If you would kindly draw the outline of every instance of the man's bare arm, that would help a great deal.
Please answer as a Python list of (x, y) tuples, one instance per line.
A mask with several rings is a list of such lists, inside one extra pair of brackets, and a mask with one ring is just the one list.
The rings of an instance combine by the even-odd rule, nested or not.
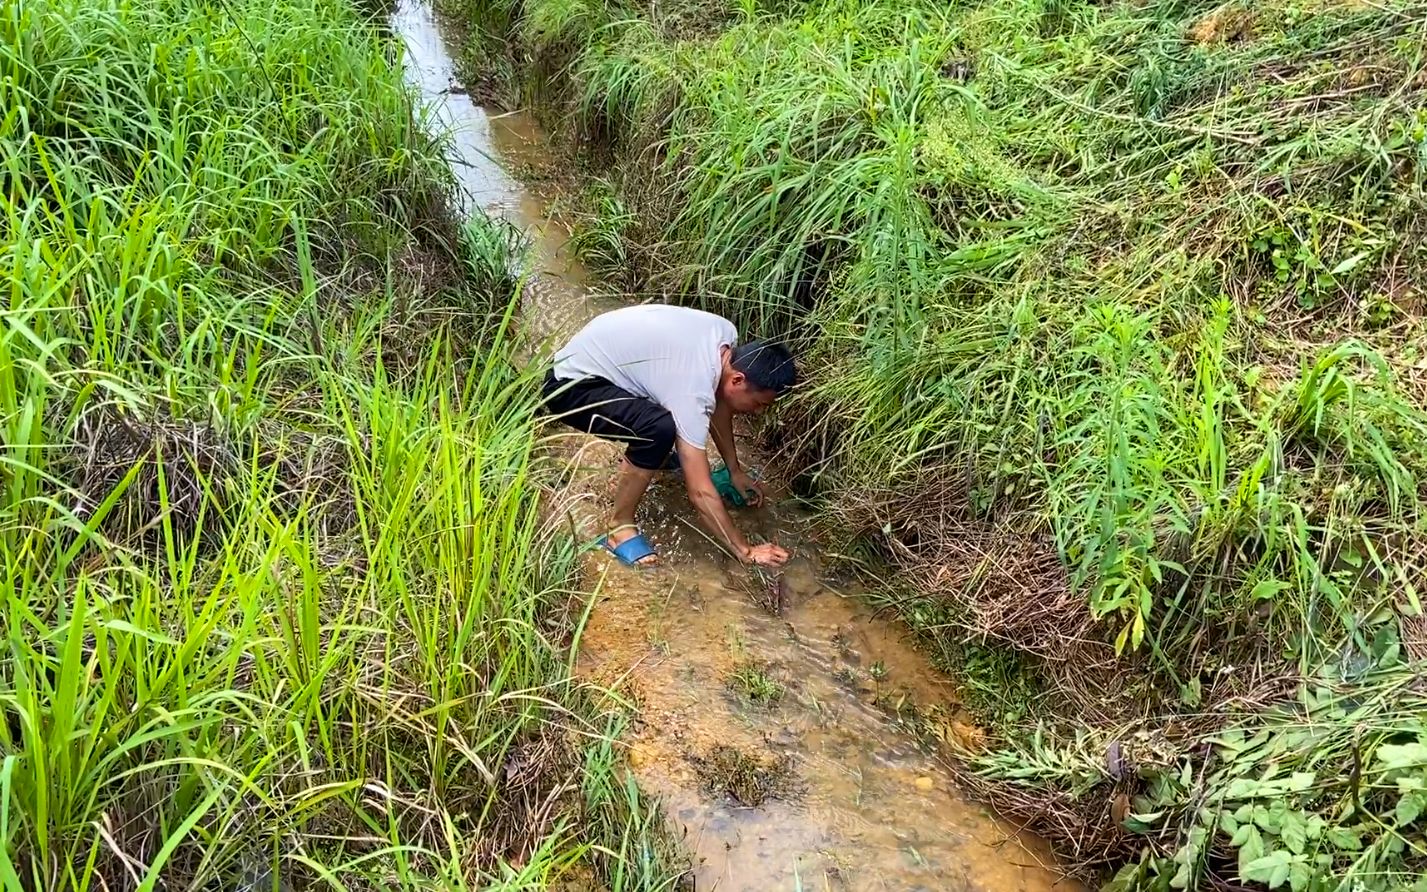
[(765, 543), (751, 547), (732, 521), (713, 483), (707, 454), (705, 450), (694, 447), (682, 440), (677, 440), (676, 445), (690, 500), (708, 527), (719, 534), (740, 561), (774, 567), (783, 565), (789, 558), (788, 552), (774, 543)]
[(732, 412), (728, 405), (721, 400), (717, 400), (710, 424), (710, 430), (721, 457), (731, 473), (739, 473), (742, 469), (737, 456), (732, 421)]
[(718, 533), (740, 561), (749, 561), (749, 545), (730, 517), (713, 483), (707, 451), (693, 446), (682, 439), (677, 439), (676, 445), (689, 499), (711, 531)]
[(763, 486), (746, 473), (738, 460), (732, 420), (733, 414), (729, 406), (721, 401), (716, 401), (710, 424), (711, 435), (729, 471), (734, 486), (743, 493), (753, 506), (760, 505), (765, 497)]

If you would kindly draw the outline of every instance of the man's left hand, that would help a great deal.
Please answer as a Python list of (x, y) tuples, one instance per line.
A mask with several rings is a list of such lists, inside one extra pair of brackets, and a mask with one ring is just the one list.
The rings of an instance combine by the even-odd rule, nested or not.
[(730, 473), (730, 481), (737, 490), (742, 493), (750, 506), (760, 506), (764, 500), (765, 495), (762, 483), (756, 480), (743, 470)]

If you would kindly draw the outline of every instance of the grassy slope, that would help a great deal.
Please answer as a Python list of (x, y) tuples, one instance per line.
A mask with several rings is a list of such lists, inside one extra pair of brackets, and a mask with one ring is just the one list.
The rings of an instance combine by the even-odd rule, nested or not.
[(340, 1), (24, 0), (5, 4), (0, 22), (0, 182), (5, 192), (0, 257), (10, 285), (0, 311), (0, 549), (4, 646), (0, 671), (0, 890), (112, 888), (545, 888), (570, 869), (598, 872), (609, 889), (663, 889), (668, 872), (644, 804), (620, 779), (610, 738), (621, 718), (596, 712), (569, 678), (560, 586), (572, 565), (569, 549), (543, 531), (534, 494), (532, 384), (507, 362), (500, 318), (513, 295), (504, 235), (478, 220), (462, 235), (445, 215), (451, 175), (416, 122), (389, 43)]
[[(1034, 735), (1021, 707), (1002, 747), (975, 760), (991, 791), (1089, 864), (1147, 856), (1123, 878), (1148, 889), (1234, 879), (1298, 889), (1331, 888), (1344, 876), (1383, 890), (1411, 882), (1425, 862), (1417, 825), (1427, 761), (1415, 662), (1427, 656), (1416, 583), (1424, 575), (1420, 482), (1427, 469), (1427, 427), (1420, 369), (1427, 74), (1427, 5), (1280, 0), (1223, 4), (1003, 0), (958, 4), (899, 2), (629, 4), (599, 0), (451, 3), (487, 34), (475, 58), (505, 65), (501, 79), (553, 112), (607, 172), (583, 246), (631, 286), (694, 296), (753, 327), (791, 332), (812, 362), (813, 385), (781, 430), (791, 461), (814, 467), (831, 515), (901, 569), (915, 591), (898, 604), (948, 654), (973, 650), (1039, 694)], [(1132, 768), (1122, 780), (1105, 755), (1119, 750)], [(1214, 733), (1237, 725), (1248, 733), (1213, 747)]]

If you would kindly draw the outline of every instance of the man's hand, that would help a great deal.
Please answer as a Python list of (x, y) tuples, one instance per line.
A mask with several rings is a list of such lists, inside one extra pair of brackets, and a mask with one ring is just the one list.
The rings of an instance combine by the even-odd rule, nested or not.
[(761, 505), (765, 497), (763, 485), (752, 477), (746, 472), (741, 469), (737, 471), (730, 471), (730, 480), (736, 490), (744, 496), (750, 506), (757, 506)]
[(745, 558), (746, 562), (769, 567), (779, 567), (789, 559), (789, 553), (784, 549), (771, 543), (749, 546)]

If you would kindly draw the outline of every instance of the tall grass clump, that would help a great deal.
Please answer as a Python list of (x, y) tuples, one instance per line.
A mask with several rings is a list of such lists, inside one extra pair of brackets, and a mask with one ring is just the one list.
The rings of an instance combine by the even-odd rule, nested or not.
[[(1404, 888), (1423, 868), (1415, 823), (1413, 766), (1396, 759), (1414, 737), (1415, 675), (1427, 653), (1419, 596), (1424, 550), (1421, 482), (1427, 470), (1427, 422), (1420, 374), (1427, 76), (1425, 4), (1247, 0), (1217, 4), (1000, 0), (960, 4), (842, 0), (788, 6), (743, 4), (713, 32), (669, 31), (669, 4), (591, 3), (577, 20), (568, 0), (528, 0), (502, 14), (513, 43), (564, 55), (560, 70), (526, 69), (559, 104), (546, 115), (579, 137), (618, 194), (600, 201), (587, 243), (642, 277), (639, 287), (721, 309), (748, 328), (792, 336), (812, 369), (811, 383), (772, 434), (854, 548), (902, 572), (901, 611), (953, 660), (968, 643), (1009, 653), (1039, 700), (1000, 729), (1005, 746), (975, 763), (987, 791), (1091, 866), (1139, 858), (1130, 886), (1182, 889), (1209, 882), (1304, 888)], [(1283, 725), (1322, 727), (1269, 754), (1238, 759), (1221, 734), (1275, 735)], [(1290, 788), (1246, 796), (1243, 780), (1273, 781), (1289, 762), (1304, 766)], [(1351, 776), (1326, 770), (1348, 752), (1359, 767)], [(1304, 824), (1279, 819), (1298, 807)]]
[(502, 235), (478, 219), (463, 234), (449, 217), (451, 177), (406, 92), (391, 41), (337, 1), (19, 0), (0, 14), (0, 179), (5, 197), (0, 256), (9, 284), (0, 311), (0, 544), (4, 651), (0, 661), (0, 889), (542, 889), (573, 873), (618, 889), (667, 889), (669, 863), (645, 803), (621, 782), (610, 738), (621, 717), (601, 714), (570, 679), (561, 587), (573, 562), (569, 548), (546, 533), (536, 501), (531, 381), (506, 360), (512, 281)]

